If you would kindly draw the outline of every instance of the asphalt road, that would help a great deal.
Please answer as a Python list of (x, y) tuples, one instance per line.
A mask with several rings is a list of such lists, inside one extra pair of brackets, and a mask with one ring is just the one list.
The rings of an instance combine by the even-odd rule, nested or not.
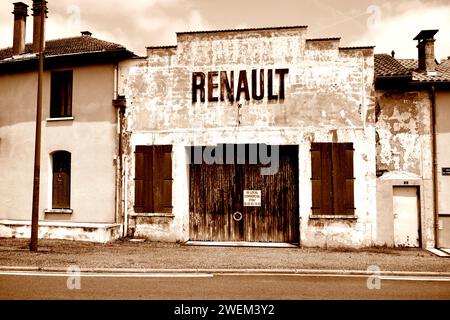
[[(315, 299), (321, 300), (332, 299), (386, 299), (390, 300), (401, 299), (439, 299), (450, 300), (450, 278), (425, 278), (397, 277), (389, 279), (381, 279), (381, 289), (368, 290), (366, 276), (321, 276), (299, 275), (235, 274), (228, 275), (222, 274), (164, 275), (160, 274), (150, 275), (82, 275), (80, 279), (74, 278), (69, 279), (67, 274), (18, 273), (10, 274), (3, 272), (0, 275), (0, 299), (19, 299), (23, 300), (34, 299), (63, 299), (68, 300), (85, 299), (92, 300), (105, 299), (198, 300), (208, 299), (213, 300), (258, 300), (263, 299), (292, 300)], [(81, 289), (68, 289), (68, 281), (70, 286), (75, 287), (79, 284)]]

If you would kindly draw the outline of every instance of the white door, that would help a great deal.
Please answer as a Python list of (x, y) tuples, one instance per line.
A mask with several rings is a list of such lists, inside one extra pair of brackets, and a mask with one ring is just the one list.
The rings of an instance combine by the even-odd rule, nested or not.
[(419, 238), (419, 221), (418, 198), (418, 187), (394, 187), (393, 193), (394, 232), (394, 245), (400, 247), (420, 247)]

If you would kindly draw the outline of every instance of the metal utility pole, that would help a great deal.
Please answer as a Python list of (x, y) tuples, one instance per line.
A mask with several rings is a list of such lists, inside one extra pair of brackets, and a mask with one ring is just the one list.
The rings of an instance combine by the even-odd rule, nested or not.
[(46, 12), (46, 1), (42, 0), (41, 3), (40, 27), (39, 48), (39, 58), (38, 81), (37, 100), (35, 132), (35, 143), (34, 166), (33, 196), (32, 209), (31, 239), (30, 240), (30, 251), (35, 252), (38, 250), (39, 209), (40, 185), (40, 168), (41, 146), (41, 132), (42, 110), (42, 82), (44, 67), (44, 28)]

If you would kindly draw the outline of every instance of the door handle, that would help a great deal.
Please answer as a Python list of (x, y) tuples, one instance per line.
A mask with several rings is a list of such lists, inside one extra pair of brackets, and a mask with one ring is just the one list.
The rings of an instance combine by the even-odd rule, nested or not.
[(243, 218), (243, 214), (241, 212), (237, 211), (233, 214), (233, 219), (237, 222), (241, 221)]

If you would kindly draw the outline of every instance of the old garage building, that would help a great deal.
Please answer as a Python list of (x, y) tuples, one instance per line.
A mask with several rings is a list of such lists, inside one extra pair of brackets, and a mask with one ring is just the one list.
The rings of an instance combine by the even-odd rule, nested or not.
[(128, 100), (123, 126), (124, 173), (123, 178), (124, 210), (129, 235), (160, 241), (183, 241), (243, 243), (287, 243), (308, 246), (367, 246), (376, 243), (376, 171), (374, 61), (373, 47), (341, 48), (339, 38), (309, 39), (306, 26), (177, 33), (177, 46), (163, 47), (149, 47), (147, 57), (120, 63), (119, 92)]
[[(423, 30), (413, 39), (418, 41), (418, 59), (397, 59), (394, 54), (374, 54), (373, 47), (341, 47), (339, 38), (309, 39), (306, 26), (177, 33), (176, 46), (147, 48), (147, 57), (137, 57), (122, 46), (97, 39), (88, 31), (77, 37), (47, 41), (45, 58), (39, 222), (39, 237), (104, 242), (124, 237), (145, 238), (155, 241), (188, 242), (196, 244), (328, 246), (358, 247), (380, 245), (403, 247), (450, 248), (450, 165), (449, 161), (450, 59), (437, 60), (434, 54), (436, 30)], [(0, 237), (30, 237), (35, 106), (36, 52), (36, 42), (25, 44), (25, 30), (28, 5), (19, 2), (14, 4), (14, 46), (0, 50), (0, 91), (4, 97), (0, 112)], [(33, 2), (34, 20), (39, 20), (39, 0)]]

